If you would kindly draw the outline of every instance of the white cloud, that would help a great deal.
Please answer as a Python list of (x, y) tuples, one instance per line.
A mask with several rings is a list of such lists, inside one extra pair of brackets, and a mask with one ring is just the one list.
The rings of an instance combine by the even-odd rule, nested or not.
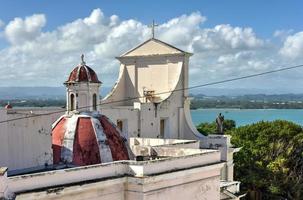
[(282, 48), (280, 50), (280, 54), (288, 58), (294, 59), (299, 58), (303, 58), (303, 32), (300, 32), (296, 33), (287, 37), (284, 43)]
[(46, 19), (44, 15), (42, 14), (36, 14), (29, 17), (26, 17), (24, 20), (20, 18), (15, 18), (13, 21), (9, 22), (5, 29), (5, 34), (7, 38), (12, 44), (16, 44), (32, 40), (36, 38), (36, 37), (40, 35), (42, 27), (46, 24)]
[(264, 41), (256, 37), (255, 33), (253, 32), (252, 28), (247, 28), (233, 27), (228, 24), (221, 24), (223, 25), (218, 25), (213, 28), (204, 29), (200, 30), (200, 33), (194, 38), (192, 46), (194, 50), (199, 51), (203, 51), (218, 50), (222, 51), (225, 50), (229, 51), (234, 49), (235, 50), (244, 50), (258, 48), (264, 46)]
[[(87, 17), (78, 19), (58, 27), (51, 31), (42, 31), (46, 23), (46, 17), (42, 14), (35, 14), (24, 19), (16, 18), (6, 25), (4, 33), (10, 45), (0, 51), (0, 85), (5, 86), (28, 86), (45, 85), (56, 86), (62, 84), (74, 66), (79, 63), (81, 53), (85, 54), (87, 63), (95, 69), (105, 86), (112, 86), (118, 75), (119, 63), (113, 58), (132, 48), (147, 39), (151, 37), (150, 28), (145, 24), (135, 19), (121, 20), (117, 15), (107, 16), (99, 9), (94, 9)], [(267, 41), (259, 38), (251, 27), (237, 27), (227, 24), (223, 24), (212, 27), (203, 27), (206, 17), (197, 12), (186, 15), (178, 16), (156, 27), (156, 37), (177, 47), (195, 53), (190, 62), (190, 82), (194, 84), (220, 80), (270, 69), (277, 64), (281, 64), (277, 48), (272, 48)], [(280, 52), (286, 55), (289, 49), (295, 49), (302, 52), (302, 46), (298, 47), (299, 35), (295, 34), (286, 39), (284, 46)]]
[(201, 25), (206, 21), (206, 17), (201, 15), (199, 12), (195, 12), (189, 15), (183, 15), (179, 17), (169, 20), (168, 22), (161, 25), (157, 28), (157, 32), (156, 36), (165, 41), (180, 46), (184, 48), (191, 42), (194, 35), (198, 34), (199, 30), (201, 29), (200, 25)]
[(220, 56), (219, 57), (217, 60), (218, 64), (222, 64), (226, 65), (232, 63), (240, 61), (249, 61), (253, 60), (253, 56), (256, 54), (252, 51), (243, 51), (233, 54), (228, 54)]
[(94, 10), (93, 10), (90, 16), (86, 18), (84, 18), (83, 22), (88, 25), (91, 26), (97, 24), (99, 24), (104, 17), (104, 15), (100, 9), (96, 9)]
[(133, 20), (126, 20), (128, 21), (124, 21), (118, 25), (114, 26), (108, 34), (105, 41), (95, 45), (94, 48), (96, 54), (100, 56), (105, 58), (112, 59), (116, 56), (120, 55), (121, 54), (125, 51), (136, 45), (148, 38), (147, 33), (148, 35), (148, 27), (137, 21)]

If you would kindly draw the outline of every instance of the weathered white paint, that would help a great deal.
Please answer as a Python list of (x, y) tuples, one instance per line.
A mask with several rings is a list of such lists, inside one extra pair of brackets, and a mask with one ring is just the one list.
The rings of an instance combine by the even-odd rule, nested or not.
[(129, 140), (130, 146), (154, 146), (172, 146), (176, 148), (184, 148), (199, 149), (200, 145), (200, 141), (196, 140), (190, 140), (172, 139), (165, 139), (147, 138), (140, 138), (136, 137), (138, 138), (130, 138)]
[(92, 118), (93, 125), (95, 132), (96, 137), (99, 145), (99, 150), (101, 159), (101, 163), (112, 162), (113, 160), (110, 148), (109, 149), (109, 145), (105, 144), (106, 139), (107, 139), (105, 134), (104, 133), (103, 128), (101, 125), (100, 121), (96, 118)]
[(237, 148), (233, 148), (230, 141), (231, 140), (231, 136), (227, 135), (210, 135), (204, 139), (201, 143), (201, 147), (204, 148), (218, 149), (221, 153), (221, 160), (227, 162), (224, 166), (221, 171), (221, 180), (226, 181), (233, 181), (233, 171), (234, 167), (233, 160), (233, 154), (240, 150)]
[[(65, 112), (65, 109), (59, 108), (16, 108), (6, 110), (0, 109), (0, 121), (7, 120), (23, 117), (29, 117), (23, 119), (0, 124), (0, 166), (5, 166), (9, 168), (9, 171), (40, 166), (44, 166), (44, 164), (52, 164), (51, 134), (51, 124), (56, 121), (56, 119)], [(51, 112), (56, 112), (59, 111), (63, 111), (49, 115), (42, 115)]]
[(92, 183), (87, 183), (84, 185), (77, 185), (66, 187), (57, 188), (57, 189), (40, 192), (30, 193), (19, 194), (16, 199), (73, 199), (73, 200), (80, 199), (90, 199), (123, 200), (138, 200), (153, 199), (157, 200), (162, 199), (197, 199), (218, 200), (220, 197), (220, 190), (218, 186), (220, 183), (217, 169), (208, 169), (202, 172), (200, 167), (186, 171), (186, 176), (184, 176), (184, 171), (178, 172), (173, 172), (168, 176), (165, 174), (141, 178), (132, 177), (124, 178), (118, 178)]
[(65, 163), (72, 163), (73, 159), (73, 148), (76, 129), (78, 120), (78, 116), (74, 115), (71, 115), (68, 119), (68, 123), (65, 123), (67, 127), (66, 126), (66, 130), (64, 134), (64, 138), (63, 140), (61, 152), (61, 158), (64, 162)]

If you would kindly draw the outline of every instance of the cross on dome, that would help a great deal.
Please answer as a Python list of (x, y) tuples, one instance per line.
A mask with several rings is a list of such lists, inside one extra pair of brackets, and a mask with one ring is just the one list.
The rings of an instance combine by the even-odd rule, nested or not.
[(82, 54), (81, 57), (81, 64), (82, 66), (86, 64), (84, 60), (84, 54)]
[(155, 27), (159, 26), (157, 23), (156, 25), (154, 19), (151, 25), (149, 25), (149, 28), (151, 28), (152, 36), (153, 39), (155, 36)]

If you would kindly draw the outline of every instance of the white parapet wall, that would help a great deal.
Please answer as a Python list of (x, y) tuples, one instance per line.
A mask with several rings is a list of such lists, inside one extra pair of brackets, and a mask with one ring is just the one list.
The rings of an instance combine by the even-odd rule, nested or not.
[(172, 139), (165, 139), (149, 138), (145, 138), (133, 137), (129, 139), (130, 146), (140, 145), (141, 146), (165, 146), (165, 145), (169, 146), (173, 146), (176, 148), (186, 148), (199, 149), (200, 145), (200, 141), (196, 140), (190, 140)]
[[(163, 198), (171, 195), (176, 196), (177, 188), (190, 186), (189, 192), (194, 189), (200, 191), (203, 184), (208, 183), (210, 185), (205, 195), (211, 199), (219, 199), (220, 193), (220, 182), (220, 171), (224, 164), (220, 159), (220, 152), (216, 150), (206, 150), (183, 148), (178, 148), (165, 146), (161, 147), (156, 145), (154, 150), (160, 155), (164, 155), (168, 157), (153, 160), (143, 161), (120, 161), (102, 164), (43, 172), (39, 173), (27, 174), (9, 177), (1, 176), (0, 183), (2, 194), (7, 197), (13, 197), (16, 195), (17, 199), (23, 197), (38, 199), (49, 199), (53, 194), (48, 195), (48, 192), (53, 190), (59, 187), (61, 191), (67, 191), (71, 195), (69, 199), (74, 199), (68, 188), (73, 187), (79, 188), (74, 193), (80, 192), (78, 197), (87, 198), (80, 195), (97, 195), (93, 191), (90, 194), (86, 193), (96, 187), (100, 188), (105, 183), (104, 187), (109, 184), (117, 184), (123, 189), (114, 191), (118, 193), (109, 199), (157, 199), (158, 192), (162, 191)], [(103, 182), (100, 186), (93, 185), (96, 182)], [(179, 191), (180, 197), (185, 198), (181, 191)], [(180, 151), (179, 156), (175, 157), (177, 151)], [(4, 189), (10, 193), (4, 194)], [(188, 198), (194, 198), (186, 193)], [(195, 182), (199, 183), (198, 185), (192, 184)], [(119, 193), (125, 193), (125, 195), (118, 194)], [(166, 190), (163, 188), (171, 188)], [(112, 180), (112, 183), (107, 182)]]
[(238, 193), (240, 190), (239, 185), (240, 187), (240, 182), (236, 181), (234, 181), (234, 171), (233, 154), (239, 151), (242, 148), (235, 148), (231, 143), (231, 136), (229, 135), (208, 135), (205, 139), (201, 140), (201, 147), (203, 148), (216, 149), (220, 151), (221, 155), (221, 161), (222, 161), (226, 162), (221, 170), (221, 183), (222, 197), (227, 198), (226, 196), (230, 197), (231, 199), (234, 195), (235, 197), (234, 193)]

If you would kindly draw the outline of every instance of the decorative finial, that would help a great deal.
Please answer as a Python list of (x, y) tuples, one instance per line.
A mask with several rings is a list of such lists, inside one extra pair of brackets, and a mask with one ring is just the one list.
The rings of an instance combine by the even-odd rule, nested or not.
[(81, 57), (81, 65), (85, 65), (86, 64), (84, 60), (84, 54), (82, 54)]
[(152, 34), (152, 38), (155, 38), (155, 27), (159, 26), (158, 25), (157, 23), (156, 25), (154, 19), (151, 25), (148, 26), (151, 28)]

